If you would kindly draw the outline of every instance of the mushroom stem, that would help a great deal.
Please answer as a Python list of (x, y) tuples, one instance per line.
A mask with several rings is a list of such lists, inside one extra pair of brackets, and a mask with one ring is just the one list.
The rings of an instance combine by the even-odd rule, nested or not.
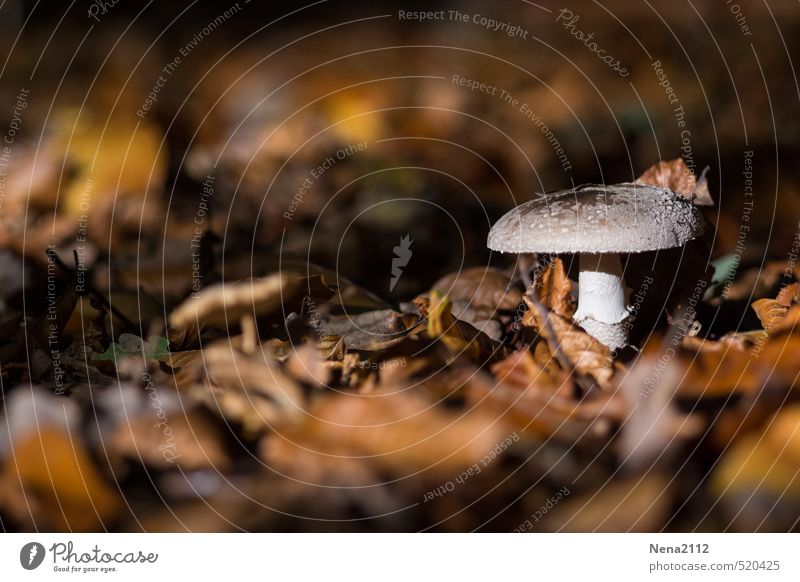
[(624, 347), (627, 343), (627, 331), (625, 321), (629, 314), (619, 255), (615, 253), (582, 253), (580, 257), (579, 288), (578, 307), (573, 319), (590, 334), (612, 349)]

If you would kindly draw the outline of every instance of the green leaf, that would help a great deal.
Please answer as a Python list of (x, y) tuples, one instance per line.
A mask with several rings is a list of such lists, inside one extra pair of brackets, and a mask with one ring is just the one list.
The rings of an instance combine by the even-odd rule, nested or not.
[(158, 336), (151, 336), (147, 341), (143, 341), (140, 337), (133, 334), (124, 333), (120, 335), (118, 342), (112, 343), (105, 352), (100, 354), (96, 353), (92, 355), (92, 360), (99, 361), (117, 361), (123, 358), (135, 355), (143, 355), (147, 359), (154, 359), (158, 360), (169, 356), (169, 339)]
[(712, 265), (714, 269), (714, 274), (710, 283), (704, 295), (704, 300), (707, 301), (716, 297), (720, 294), (723, 284), (735, 271), (739, 264), (739, 258), (735, 252), (722, 256), (713, 261)]

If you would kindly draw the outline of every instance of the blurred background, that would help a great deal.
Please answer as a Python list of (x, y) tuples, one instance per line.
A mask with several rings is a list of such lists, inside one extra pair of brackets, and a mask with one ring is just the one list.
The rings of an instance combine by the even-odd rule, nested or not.
[[(387, 294), (386, 269), (375, 269), (373, 260), (389, 261), (398, 239), (408, 233), (425, 261), (414, 261), (394, 291), (399, 298), (426, 289), (438, 276), (427, 265), (486, 264), (485, 237), (492, 222), (508, 209), (536, 194), (583, 183), (631, 181), (654, 162), (682, 156), (698, 176), (705, 167), (716, 207), (706, 213), (718, 230), (714, 253), (726, 253), (736, 245), (745, 189), (745, 151), (752, 151), (753, 211), (743, 260), (759, 263), (769, 256), (782, 257), (796, 231), (797, 191), (798, 84), (791, 60), (796, 45), (797, 10), (793, 2), (733, 3), (700, 2), (660, 9), (645, 3), (595, 3), (567, 8), (555, 3), (500, 2), (488, 8), (476, 2), (413, 3), (328, 2), (305, 5), (287, 2), (264, 3), (84, 4), (71, 6), (6, 3), (2, 98), (7, 119), (22, 88), (30, 91), (5, 188), (7, 229), (38, 228), (42, 238), (70, 239), (87, 180), (92, 179), (88, 237), (104, 250), (190, 269), (185, 216), (196, 214), (205, 177), (214, 175), (214, 196), (208, 201), (212, 231), (224, 238), (224, 253), (241, 259), (243, 249), (258, 249), (257, 259), (281, 253), (333, 267), (371, 289)], [(337, 151), (362, 142), (367, 146), (314, 179), (309, 173)], [(24, 164), (32, 165), (34, 178), (27, 215), (10, 212), (20, 199), (28, 200)], [(445, 20), (399, 19), (398, 11), (440, 11)], [(289, 221), (284, 214), (308, 177), (310, 181)], [(137, 249), (128, 243), (141, 232), (158, 233)], [(483, 90), (453, 82), (453, 76), (490, 87)], [(469, 15), (468, 22), (450, 19), (451, 10)], [(44, 243), (28, 234), (26, 246)]]
[[(52, 393), (56, 370), (19, 339), (20, 324), (52, 313), (54, 296), (85, 283), (116, 308), (117, 331), (130, 324), (142, 338), (164, 333), (167, 314), (202, 287), (293, 267), (308, 274), (323, 272), (357, 287), (373, 306), (400, 309), (448, 273), (475, 266), (514, 268), (515, 258), (490, 253), (485, 244), (490, 226), (508, 210), (538, 194), (584, 184), (631, 182), (657, 161), (681, 158), (696, 176), (704, 175), (714, 204), (701, 209), (713, 228), (693, 259), (716, 268), (716, 285), (729, 278), (734, 284), (698, 309), (706, 318), (701, 336), (711, 340), (762, 328), (750, 301), (775, 295), (797, 245), (800, 211), (800, 84), (792, 57), (800, 54), (800, 9), (795, 1), (592, 2), (466, 1), (171, 2), (87, 1), (69, 3), (6, 0), (0, 8), (0, 173), (0, 314), (4, 322), (3, 391), (39, 383)], [(147, 460), (125, 466), (123, 493), (108, 493), (109, 517), (76, 523), (46, 515), (58, 504), (17, 512), (14, 494), (0, 495), (0, 517), (6, 529), (174, 529), (337, 529), (512, 529), (563, 485), (563, 478), (541, 484), (540, 468), (472, 514), (462, 498), (436, 514), (417, 508), (410, 515), (345, 526), (340, 522), (399, 510), (442, 482), (439, 476), (408, 494), (402, 480), (364, 501), (356, 493), (325, 501), (324, 523), (288, 518), (307, 495), (246, 490), (259, 445), (205, 412), (200, 414), (220, 452), (188, 488), (163, 466), (166, 482), (151, 479)], [(719, 457), (719, 448), (667, 473), (689, 475), (685, 487), (645, 529), (726, 528), (734, 521), (730, 514), (707, 514), (695, 488)], [(205, 498), (203, 490), (242, 489), (264, 505), (287, 511), (251, 516), (242, 496), (210, 494), (195, 521), (171, 511), (189, 497)], [(95, 403), (87, 376), (70, 384), (83, 426), (110, 415), (115, 405)], [(90, 319), (107, 316), (97, 297), (78, 315), (65, 317), (61, 348), (86, 335)], [(594, 450), (569, 475), (591, 466), (600, 485), (615, 465)], [(759, 512), (738, 529), (792, 529), (794, 518), (764, 522)], [(397, 279), (391, 270), (404, 236), (413, 254)], [(115, 496), (145, 499), (135, 510), (119, 510)], [(104, 467), (103, 447), (87, 436), (92, 461)], [(546, 487), (520, 511), (520, 493)], [(610, 529), (636, 528), (622, 516)], [(660, 486), (647, 481), (643, 500)], [(558, 447), (546, 453), (553, 463), (561, 457)], [(319, 468), (321, 482), (339, 483)], [(190, 339), (169, 337), (172, 349)], [(160, 505), (153, 491), (174, 500)], [(220, 484), (217, 467), (232, 479)], [(278, 479), (278, 461), (266, 472)]]

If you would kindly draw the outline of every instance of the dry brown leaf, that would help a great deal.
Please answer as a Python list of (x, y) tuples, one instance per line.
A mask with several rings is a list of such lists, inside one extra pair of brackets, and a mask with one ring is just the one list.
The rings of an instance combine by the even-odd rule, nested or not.
[(788, 310), (788, 306), (784, 306), (776, 300), (764, 298), (757, 300), (752, 303), (752, 307), (765, 330), (769, 332), (775, 324), (779, 322), (786, 314)]
[(694, 335), (686, 335), (682, 338), (681, 343), (682, 347), (691, 351), (745, 351), (751, 349), (754, 343), (763, 332), (757, 331), (755, 332), (734, 332), (726, 334), (717, 341), (710, 340)]
[(540, 279), (535, 282), (538, 295), (542, 304), (553, 312), (571, 321), (575, 311), (575, 306), (572, 296), (572, 284), (567, 275), (563, 262), (560, 258), (555, 258), (544, 270)]
[[(726, 342), (702, 341), (681, 343), (666, 359), (670, 365), (677, 365), (680, 370), (680, 383), (677, 387), (676, 396), (688, 399), (728, 398), (737, 395), (756, 395), (769, 388), (781, 390), (797, 387), (797, 376), (800, 371), (796, 356), (800, 348), (800, 305), (795, 305), (772, 328), (771, 333), (760, 331), (748, 336), (748, 349), (743, 349), (739, 334), (734, 335)], [(643, 350), (663, 353), (659, 338), (653, 338)], [(653, 377), (658, 376), (654, 368)]]
[(636, 181), (637, 183), (646, 184), (669, 189), (700, 206), (713, 206), (714, 202), (709, 193), (706, 180), (702, 178), (698, 181), (694, 174), (687, 166), (681, 157), (670, 161), (661, 161), (647, 169)]
[(427, 333), (431, 339), (440, 339), (452, 352), (463, 353), (474, 359), (479, 357), (480, 349), (477, 343), (473, 342), (463, 328), (457, 323), (457, 319), (451, 315), (451, 304), (448, 297), (437, 291), (431, 292), (428, 310)]
[(280, 274), (275, 274), (262, 279), (236, 283), (222, 283), (205, 288), (179, 306), (170, 316), (170, 325), (176, 328), (187, 328), (195, 326), (225, 326), (236, 325), (243, 316), (260, 316), (268, 314), (280, 306), (285, 297), (295, 289), (298, 283), (297, 279)]
[(776, 336), (780, 334), (793, 334), (800, 333), (800, 305), (796, 304), (791, 306), (781, 319), (775, 322), (770, 330), (770, 336)]
[(154, 421), (152, 412), (149, 411), (119, 426), (109, 442), (110, 453), (122, 457), (139, 462), (156, 469), (166, 470), (179, 467), (182, 471), (190, 471), (208, 468), (224, 471), (230, 466), (230, 460), (222, 444), (222, 438), (217, 428), (196, 409), (183, 413), (168, 414), (166, 422), (162, 425)]
[(195, 360), (202, 358), (202, 350), (186, 350), (188, 351), (170, 352), (162, 356), (159, 360), (171, 368), (177, 370), (183, 368)]
[(537, 329), (544, 336), (552, 353), (559, 351), (564, 355), (579, 374), (591, 376), (601, 388), (611, 388), (611, 379), (614, 373), (613, 361), (608, 348), (569, 320), (562, 316), (545, 310), (546, 316), (542, 314), (527, 296), (524, 300), (528, 308), (523, 317), (523, 325)]
[(781, 288), (776, 297), (776, 300), (779, 304), (788, 308), (794, 303), (800, 302), (800, 283), (795, 282), (790, 285), (787, 285)]
[(402, 341), (405, 336), (413, 332), (419, 320), (415, 317), (389, 309), (382, 309), (354, 315), (328, 316), (319, 324), (319, 331), (325, 335), (342, 337), (348, 349), (373, 351), (382, 350)]
[(474, 267), (446, 275), (435, 282), (431, 289), (448, 296), (452, 300), (454, 314), (458, 317), (463, 309), (469, 308), (476, 314), (485, 318), (496, 318), (499, 311), (515, 311), (522, 301), (522, 294), (520, 290), (512, 286), (510, 277), (503, 272), (496, 269), (483, 267)]
[(296, 475), (314, 475), (327, 457), (333, 455), (335, 461), (343, 462), (354, 457), (362, 457), (363, 462), (403, 476), (423, 469), (437, 475), (450, 476), (479, 461), (507, 436), (494, 417), (478, 411), (456, 414), (431, 405), (427, 399), (407, 391), (397, 392), (375, 392), (369, 395), (342, 394), (328, 396), (318, 401), (311, 409), (304, 422), (276, 436), (267, 436), (262, 445), (261, 453), (264, 460)]
[(798, 293), (800, 290), (800, 284), (794, 282), (793, 284), (782, 287), (775, 299), (764, 298), (754, 301), (751, 306), (758, 317), (763, 327), (767, 332), (771, 332), (776, 325), (784, 318), (792, 305), (798, 301)]
[(694, 174), (687, 166), (682, 158), (679, 158), (668, 161), (661, 161), (648, 168), (637, 178), (636, 182), (669, 189), (685, 197), (690, 198), (694, 192), (696, 183), (696, 179)]
[(452, 300), (452, 314), (461, 321), (465, 321), (495, 340), (501, 340), (503, 333), (503, 324), (508, 322), (522, 301), (520, 289), (512, 285), (512, 280), (507, 274), (496, 269), (484, 267), (475, 267), (452, 273), (440, 278), (430, 289), (446, 295)]
[[(605, 442), (625, 416), (627, 411), (624, 401), (617, 393), (600, 391), (581, 399), (560, 397), (542, 390), (535, 390), (510, 383), (498, 382), (486, 375), (471, 373), (463, 379), (468, 402), (477, 407), (488, 407), (496, 415), (518, 430), (541, 438), (554, 439), (574, 445), (583, 441)], [(556, 391), (562, 395), (573, 387), (567, 378), (565, 387)]]
[(286, 374), (278, 363), (269, 356), (261, 353), (245, 354), (240, 351), (229, 341), (221, 341), (204, 349), (199, 357), (185, 366), (174, 378), (179, 391), (188, 392), (191, 396), (228, 420), (241, 423), (246, 436), (255, 436), (273, 427), (295, 422), (303, 415), (305, 399), (302, 389), (293, 378)]
[(532, 389), (543, 390), (561, 397), (568, 398), (572, 396), (574, 389), (571, 383), (567, 381), (566, 374), (555, 366), (551, 359), (546, 366), (540, 365), (534, 358), (533, 354), (528, 349), (522, 349), (491, 366), (491, 370), (498, 381), (508, 385), (513, 385), (523, 389)]
[[(742, 351), (735, 348), (721, 349), (717, 342), (706, 341), (701, 343), (698, 350), (683, 348), (669, 362), (678, 365), (680, 382), (676, 392), (676, 397), (691, 399), (729, 397), (736, 394), (749, 393), (758, 389), (761, 383), (755, 372), (755, 368), (752, 364), (749, 351)], [(658, 362), (656, 357), (650, 364), (654, 366)], [(651, 375), (656, 376), (655, 367)]]
[(451, 312), (451, 304), (449, 298), (434, 290), (430, 295), (430, 299), (416, 298), (415, 302), (423, 315), (427, 314), (427, 335), (432, 339), (438, 339), (453, 353), (459, 355), (463, 354), (474, 361), (496, 360), (505, 356), (505, 348), (500, 344), (472, 326), (454, 317)]

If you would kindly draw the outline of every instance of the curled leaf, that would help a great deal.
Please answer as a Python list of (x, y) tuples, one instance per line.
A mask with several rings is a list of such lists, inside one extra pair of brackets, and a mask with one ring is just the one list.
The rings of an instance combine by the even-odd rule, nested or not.
[(783, 320), (793, 303), (797, 303), (798, 293), (800, 290), (800, 283), (794, 283), (790, 285), (782, 287), (775, 299), (771, 299), (765, 298), (754, 301), (751, 306), (756, 313), (764, 329), (769, 333)]
[(757, 300), (752, 303), (752, 307), (765, 330), (770, 331), (776, 323), (782, 319), (788, 311), (788, 307), (780, 304), (777, 300), (764, 298)]
[(609, 348), (601, 343), (582, 329), (563, 316), (544, 309), (538, 309), (528, 297), (524, 298), (528, 308), (523, 317), (523, 324), (539, 331), (545, 338), (551, 354), (556, 358), (559, 353), (569, 361), (561, 365), (571, 365), (580, 374), (591, 376), (601, 388), (610, 388), (610, 382), (614, 373), (613, 360), (610, 354)]
[(194, 379), (199, 377), (200, 383), (191, 383), (190, 392), (210, 409), (229, 420), (241, 423), (245, 434), (251, 436), (259, 434), (273, 426), (294, 422), (304, 413), (305, 399), (302, 389), (293, 378), (286, 374), (277, 362), (259, 351), (253, 354), (244, 354), (227, 342), (221, 342), (203, 349), (198, 358), (188, 364), (182, 371), (182, 376), (194, 374)]
[(505, 353), (502, 346), (471, 325), (455, 318), (451, 312), (451, 303), (447, 295), (442, 295), (439, 291), (432, 291), (429, 301), (421, 300), (418, 304), (421, 313), (427, 313), (427, 334), (432, 339), (438, 339), (452, 352), (456, 354), (463, 354), (473, 360), (497, 359)]
[(473, 267), (444, 276), (433, 284), (432, 289), (440, 292), (449, 296), (453, 304), (453, 313), (458, 317), (463, 310), (469, 308), (476, 314), (486, 318), (497, 317), (499, 311), (516, 310), (522, 300), (520, 290), (512, 286), (510, 277), (497, 269), (482, 267)]
[(535, 282), (538, 295), (541, 303), (555, 313), (567, 319), (572, 319), (575, 312), (575, 306), (572, 296), (572, 283), (568, 277), (563, 262), (560, 258), (555, 258), (544, 270), (539, 280)]
[(268, 314), (280, 306), (283, 298), (293, 290), (297, 284), (297, 279), (280, 274), (275, 274), (262, 279), (236, 283), (222, 283), (205, 288), (179, 306), (170, 316), (170, 325), (176, 328), (186, 328), (196, 325), (210, 326), (215, 325), (225, 326), (238, 321), (244, 315), (260, 316)]
[(638, 183), (667, 188), (689, 200), (699, 206), (713, 206), (714, 202), (710, 195), (705, 177), (703, 176), (698, 180), (681, 157), (670, 161), (661, 161), (647, 169), (636, 181)]

